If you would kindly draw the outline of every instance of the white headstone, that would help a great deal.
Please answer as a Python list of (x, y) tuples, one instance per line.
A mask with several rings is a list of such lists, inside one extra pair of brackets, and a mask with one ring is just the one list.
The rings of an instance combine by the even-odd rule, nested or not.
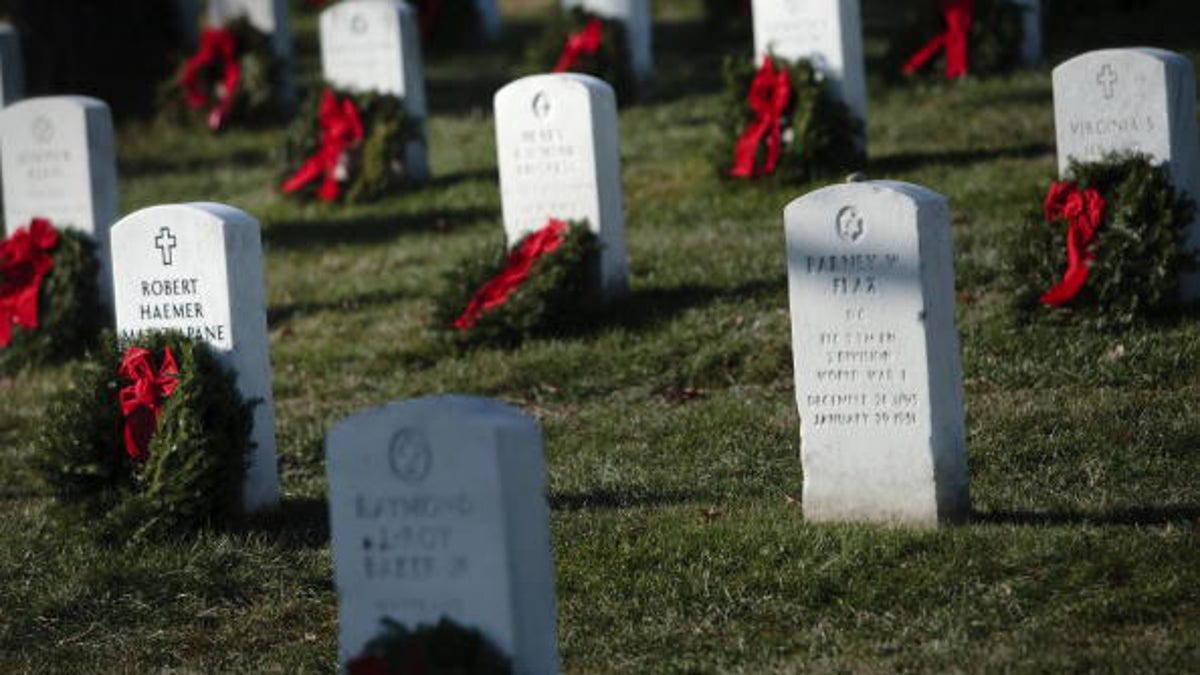
[(606, 294), (620, 294), (628, 288), (628, 262), (625, 245), (616, 100), (612, 87), (598, 78), (579, 74), (566, 73), (527, 76), (502, 87), (493, 98), (503, 218), (510, 247), (524, 236), (544, 226), (550, 218), (569, 220), (586, 219), (602, 243), (601, 264), (602, 285)]
[(360, 655), (365, 644), (380, 631), (380, 619), (388, 617), (414, 630), (420, 624), (436, 624), (443, 616), (480, 631), (512, 660), (515, 672), (536, 675), (557, 673), (554, 585), (541, 434), (538, 423), (512, 406), (480, 398), (443, 396), (392, 403), (359, 413), (336, 424), (325, 439), (331, 530), (340, 621), (339, 650), (342, 664)]
[(289, 101), (294, 97), (294, 83), (292, 79), (293, 50), (288, 7), (288, 0), (208, 0), (208, 24), (212, 26), (220, 26), (243, 17), (247, 19), (252, 26), (271, 37), (272, 48), (277, 58), (282, 62), (285, 73), (282, 95)]
[(415, 178), (422, 179), (429, 175), (423, 121), (427, 116), (424, 76), (421, 54), (419, 22), (416, 11), (398, 0), (345, 0), (324, 10), (320, 15), (321, 58), (323, 74), (326, 81), (339, 88), (362, 92), (373, 91), (394, 95), (403, 99), (407, 113), (422, 123), (422, 141), (411, 144), (406, 153), (408, 169)]
[(653, 47), (652, 42), (653, 23), (650, 0), (562, 0), (563, 9), (569, 9), (578, 7), (602, 17), (623, 21), (626, 29), (630, 52), (631, 65), (637, 79), (642, 82), (651, 79), (654, 73)]
[(210, 344), (223, 366), (235, 373), (240, 392), (247, 401), (254, 403), (253, 453), (243, 492), (243, 505), (248, 512), (270, 507), (278, 502), (278, 479), (262, 253), (259, 224), (251, 215), (232, 207), (211, 202), (147, 207), (123, 218), (112, 229), (116, 325), (121, 340), (128, 340), (148, 332), (173, 330)]
[(500, 37), (502, 30), (502, 22), (501, 15), (496, 0), (475, 0), (474, 4), (480, 19), (483, 36), (486, 40), (493, 41)]
[[(1072, 158), (1087, 162), (1100, 160), (1105, 154), (1116, 151), (1139, 151), (1166, 163), (1175, 187), (1195, 199), (1200, 197), (1200, 138), (1197, 125), (1195, 72), (1191, 61), (1178, 53), (1152, 48), (1092, 50), (1054, 68), (1053, 78), (1059, 173), (1065, 172)], [(1182, 280), (1184, 298), (1200, 297), (1200, 276), (1186, 273)], [(1186, 245), (1190, 249), (1200, 248), (1200, 228), (1193, 222)]]
[(861, 21), (859, 0), (753, 0), (752, 9), (756, 66), (768, 53), (787, 60), (809, 59), (828, 80), (834, 93), (865, 126), (867, 118), (867, 93), (864, 64)]
[(801, 421), (801, 453), (804, 473), (803, 502), (805, 518), (816, 521), (869, 521), (931, 526), (964, 518), (968, 510), (968, 479), (960, 350), (954, 322), (954, 281), (950, 215), (946, 198), (923, 187), (900, 182), (876, 181), (826, 187), (791, 202), (784, 211), (797, 402)]
[(117, 170), (112, 119), (108, 105), (96, 99), (74, 96), (57, 96), (22, 100), (0, 111), (0, 176), (3, 180), (3, 206), (6, 231), (10, 232), (27, 225), (35, 217), (47, 217), (55, 227), (72, 229), (84, 233), (93, 239), (100, 268), (99, 282), (102, 301), (111, 303), (110, 229), (118, 214)]
[(1015, 4), (1021, 7), (1022, 13), (1022, 20), (1023, 38), (1021, 48), (1022, 61), (1027, 65), (1036, 65), (1041, 62), (1043, 46), (1042, 31), (1042, 17), (1041, 0), (1010, 0)]
[(23, 98), (25, 89), (24, 64), (19, 35), (13, 27), (6, 23), (0, 23), (0, 107), (9, 105)]

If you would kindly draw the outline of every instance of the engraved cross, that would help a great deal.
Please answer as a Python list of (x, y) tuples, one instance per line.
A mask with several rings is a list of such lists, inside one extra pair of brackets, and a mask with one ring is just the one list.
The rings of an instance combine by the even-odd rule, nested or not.
[(1115, 94), (1115, 85), (1118, 80), (1117, 75), (1110, 64), (1105, 64), (1100, 71), (1097, 77), (1097, 81), (1103, 90), (1104, 99), (1112, 99)]
[(176, 246), (176, 239), (168, 227), (162, 227), (159, 234), (154, 240), (156, 248), (161, 252), (164, 266), (169, 266), (173, 265), (173, 250)]

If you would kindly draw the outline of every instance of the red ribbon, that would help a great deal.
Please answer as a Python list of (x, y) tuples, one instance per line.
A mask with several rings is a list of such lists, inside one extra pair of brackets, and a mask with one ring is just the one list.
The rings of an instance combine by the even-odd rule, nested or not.
[(1048, 224), (1063, 218), (1068, 223), (1067, 238), (1068, 268), (1061, 281), (1040, 297), (1041, 302), (1047, 305), (1058, 307), (1070, 302), (1080, 291), (1088, 279), (1090, 264), (1096, 256), (1087, 248), (1094, 239), (1103, 218), (1106, 204), (1100, 193), (1094, 189), (1081, 190), (1072, 182), (1054, 182), (1044, 200), (1044, 216)]
[(139, 347), (131, 347), (125, 352), (117, 375), (133, 382), (119, 391), (119, 398), (122, 414), (125, 420), (124, 434), (126, 451), (131, 459), (138, 462), (146, 459), (148, 446), (156, 430), (163, 401), (173, 393), (178, 383), (178, 371), (173, 354), (169, 347), (165, 348), (162, 363), (156, 374), (151, 358), (150, 350)]
[(460, 330), (466, 330), (474, 327), (483, 313), (506, 302), (512, 294), (527, 278), (535, 262), (541, 257), (555, 251), (562, 243), (569, 226), (566, 222), (551, 218), (544, 227), (526, 236), (516, 248), (509, 255), (505, 268), (498, 274), (483, 285), (473, 296), (466, 309), (452, 324), (453, 328)]
[(320, 146), (315, 154), (311, 157), (290, 177), (281, 186), (282, 191), (289, 194), (301, 189), (318, 178), (324, 178), (316, 193), (321, 200), (329, 202), (334, 201), (340, 196), (340, 182), (346, 178), (338, 168), (344, 168), (345, 156), (349, 149), (363, 140), (365, 132), (359, 111), (350, 97), (338, 98), (331, 89), (325, 89), (318, 111), (318, 124), (321, 130)]
[(0, 347), (7, 347), (11, 341), (13, 324), (28, 329), (36, 329), (39, 325), (39, 295), (43, 278), (54, 268), (54, 260), (50, 252), (58, 245), (59, 235), (47, 219), (34, 218), (27, 228), (19, 228), (7, 239), (0, 243)]
[(903, 66), (903, 74), (910, 76), (920, 69), (944, 48), (946, 53), (945, 77), (950, 80), (968, 75), (969, 51), (969, 38), (972, 26), (974, 5), (974, 0), (941, 0), (941, 10), (946, 27), (945, 31), (931, 40), (918, 50)]
[[(768, 55), (752, 81), (746, 103), (757, 116), (735, 143), (733, 165), (729, 171), (729, 176), (749, 178), (770, 174), (775, 170), (782, 154), (782, 120), (794, 94), (786, 67), (777, 68)], [(766, 155), (762, 167), (755, 166), (760, 144), (765, 144)]]
[(202, 31), (198, 52), (187, 60), (180, 75), (180, 83), (183, 89), (186, 105), (195, 111), (209, 105), (209, 93), (200, 81), (199, 76), (202, 70), (214, 65), (222, 68), (222, 80), (217, 102), (208, 115), (207, 124), (213, 131), (221, 129), (234, 105), (236, 93), (241, 81), (241, 68), (237, 55), (237, 40), (231, 29), (222, 27)]
[(564, 47), (556, 63), (551, 72), (566, 72), (576, 67), (581, 57), (587, 55), (595, 55), (603, 44), (603, 22), (598, 17), (592, 17), (581, 31), (569, 35), (565, 42)]

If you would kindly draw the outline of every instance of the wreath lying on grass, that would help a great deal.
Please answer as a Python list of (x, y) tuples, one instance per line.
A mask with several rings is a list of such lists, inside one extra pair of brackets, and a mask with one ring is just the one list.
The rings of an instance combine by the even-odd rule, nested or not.
[(392, 619), (383, 618), (381, 632), (367, 644), (361, 654), (346, 663), (346, 674), (354, 675), (507, 675), (513, 672), (510, 661), (478, 630), (464, 627), (447, 618), (442, 618), (436, 626), (421, 625), (413, 632)]
[(377, 93), (356, 94), (328, 88), (305, 104), (304, 113), (290, 128), (285, 147), (285, 156), (288, 170), (279, 188), (285, 193), (330, 202), (344, 198), (351, 203), (376, 199), (411, 177), (405, 163), (407, 144), (420, 138), (419, 126), (406, 112), (402, 100), (394, 96)]
[(85, 236), (73, 230), (57, 230), (48, 220), (38, 218), (0, 242), (0, 373), (14, 372), (25, 366), (56, 362), (79, 355), (95, 343), (107, 320), (99, 299), (97, 280), (99, 267), (95, 259), (95, 245)]
[(592, 75), (606, 81), (613, 87), (619, 103), (630, 103), (636, 98), (636, 82), (626, 29), (621, 21), (605, 18), (577, 7), (563, 12), (557, 11), (544, 34), (530, 49), (528, 58), (531, 70), (535, 72), (572, 72)]
[(757, 69), (745, 59), (728, 58), (725, 63), (726, 103), (721, 140), (717, 148), (716, 164), (721, 175), (740, 178), (757, 178), (770, 175), (801, 182), (859, 167), (865, 160), (858, 140), (861, 124), (846, 106), (831, 93), (823, 77), (808, 60), (790, 61), (768, 56)]
[(956, 79), (967, 75), (988, 76), (1010, 71), (1020, 64), (1024, 33), (1021, 7), (1010, 0), (937, 0), (909, 10), (907, 14), (909, 28), (902, 30), (889, 46), (886, 60), (889, 65), (885, 73), (912, 77), (922, 73), (936, 74), (941, 71), (946, 79)]
[(413, 0), (409, 3), (418, 11), (422, 46), (430, 51), (440, 51), (458, 47), (480, 41), (483, 36), (482, 18), (474, 0)]
[(176, 76), (166, 83), (160, 96), (161, 106), (169, 117), (188, 122), (200, 120), (213, 131), (221, 130), (230, 124), (260, 124), (276, 121), (282, 117), (286, 106), (281, 99), (283, 72), (283, 65), (273, 51), (270, 36), (254, 28), (247, 19), (241, 18), (224, 26), (206, 29), (201, 33), (199, 49), (183, 63)]
[(551, 219), (546, 226), (522, 238), (512, 249), (489, 255), (472, 257), (443, 274), (443, 289), (436, 301), (434, 331), (460, 345), (479, 342), (515, 344), (528, 337), (571, 325), (599, 299), (599, 241), (584, 222)]
[(1175, 190), (1165, 167), (1140, 154), (1111, 155), (1098, 163), (1071, 163), (1067, 180), (1052, 183), (1040, 213), (1033, 215), (1014, 239), (1012, 257), (1013, 299), (1021, 316), (1028, 316), (1042, 308), (1055, 308), (1060, 315), (1085, 317), (1100, 326), (1127, 324), (1177, 305), (1180, 298), (1180, 274), (1195, 267), (1195, 257), (1180, 249), (1194, 213), (1195, 204)]
[(142, 337), (122, 350), (111, 336), (95, 356), (82, 364), (75, 374), (73, 385), (50, 407), (47, 420), (35, 443), (37, 468), (58, 499), (67, 520), (82, 522), (100, 538), (133, 539), (160, 538), (228, 522), (241, 512), (241, 492), (251, 450), (252, 408), (239, 394), (234, 375), (219, 366), (207, 344), (173, 334)]

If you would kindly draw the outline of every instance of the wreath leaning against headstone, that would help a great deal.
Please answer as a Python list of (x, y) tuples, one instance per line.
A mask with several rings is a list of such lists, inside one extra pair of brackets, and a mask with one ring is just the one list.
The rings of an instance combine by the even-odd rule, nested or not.
[(381, 630), (364, 648), (362, 653), (345, 663), (345, 672), (349, 675), (410, 675), (417, 673), (432, 675), (510, 675), (513, 671), (510, 660), (478, 630), (464, 627), (444, 616), (436, 625), (420, 625), (413, 631), (391, 619), (383, 618)]
[(1011, 0), (938, 0), (919, 3), (907, 10), (905, 27), (898, 31), (888, 46), (885, 73), (892, 77), (944, 74), (945, 79), (952, 80), (969, 75), (988, 76), (1008, 72), (1020, 65), (1022, 44), (1024, 37), (1022, 7)]
[(557, 10), (541, 38), (533, 44), (528, 53), (529, 69), (534, 72), (573, 72), (591, 75), (606, 81), (613, 87), (619, 103), (626, 104), (636, 100), (637, 86), (625, 24), (621, 21), (600, 16), (577, 7), (564, 11)]

